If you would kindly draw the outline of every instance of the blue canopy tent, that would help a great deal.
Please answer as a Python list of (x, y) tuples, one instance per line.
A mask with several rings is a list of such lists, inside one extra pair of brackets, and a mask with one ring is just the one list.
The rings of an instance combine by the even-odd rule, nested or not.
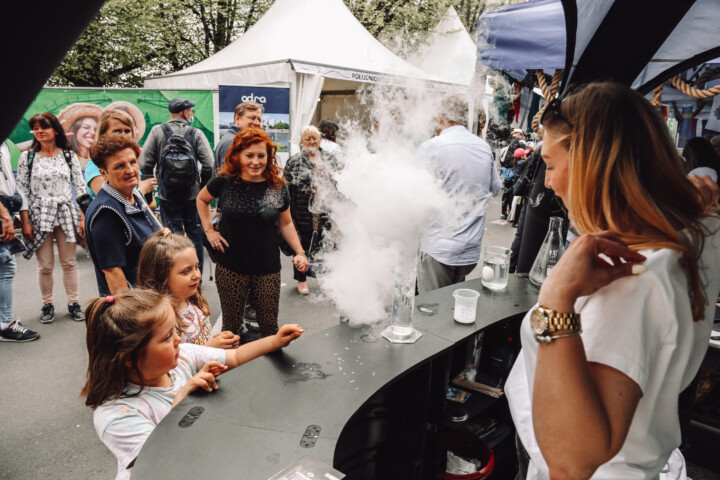
[(530, 70), (542, 70), (549, 72), (564, 68), (566, 61), (566, 28), (564, 11), (560, 0), (532, 0), (527, 2), (502, 7), (487, 11), (479, 19), (479, 30), (477, 68), (482, 71), (486, 69), (502, 71), (518, 81), (524, 79)]
[(501, 70), (518, 80), (524, 78), (528, 70), (542, 69), (546, 71), (564, 69), (563, 85), (579, 84), (598, 79), (612, 79), (630, 85), (642, 93), (648, 93), (659, 84), (684, 71), (720, 56), (720, 2), (716, 0), (679, 0), (675, 1), (641, 0), (628, 1), (608, 0), (531, 0), (527, 2), (502, 7), (487, 11), (479, 18), (478, 69)]
[[(485, 12), (479, 20), (478, 71), (501, 70), (520, 82), (530, 70), (543, 69), (546, 73), (558, 69), (564, 69), (558, 94), (573, 84), (581, 84), (602, 79), (622, 82), (645, 94), (682, 72), (720, 56), (720, 0), (715, 0), (533, 0), (519, 4), (502, 7)], [(527, 209), (517, 272), (528, 272), (547, 229), (549, 213), (553, 207), (550, 195), (545, 194), (543, 203)], [(544, 187), (544, 168), (539, 170), (531, 197)]]

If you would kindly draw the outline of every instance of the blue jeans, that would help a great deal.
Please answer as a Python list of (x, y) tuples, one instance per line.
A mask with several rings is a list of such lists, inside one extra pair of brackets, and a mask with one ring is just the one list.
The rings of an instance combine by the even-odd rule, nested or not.
[(203, 267), (203, 260), (204, 254), (202, 242), (202, 229), (196, 205), (195, 199), (182, 202), (175, 202), (160, 200), (160, 213), (164, 226), (168, 228), (174, 233), (181, 235), (186, 234), (194, 245), (197, 253), (199, 263), (199, 267), (202, 273)]
[(12, 285), (16, 270), (16, 263), (14, 257), (10, 257), (8, 261), (4, 262), (0, 262), (0, 322), (4, 322), (11, 323), (13, 320), (12, 305), (13, 298), (12, 291)]

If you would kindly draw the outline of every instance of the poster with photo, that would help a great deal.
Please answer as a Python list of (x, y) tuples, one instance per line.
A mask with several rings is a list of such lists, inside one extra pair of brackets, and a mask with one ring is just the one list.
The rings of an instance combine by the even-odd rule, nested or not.
[(222, 84), (219, 88), (219, 119), (220, 137), (234, 124), (234, 110), (241, 103), (247, 101), (253, 101), (263, 106), (264, 110), (262, 117), (262, 126), (277, 145), (279, 162), (283, 166), (289, 157), (290, 137), (290, 95), (289, 88), (281, 87), (224, 86)]
[(98, 119), (105, 109), (120, 109), (130, 114), (135, 124), (134, 138), (141, 147), (153, 126), (167, 122), (170, 118), (168, 104), (171, 99), (178, 97), (186, 98), (196, 103), (193, 125), (205, 135), (212, 148), (214, 144), (214, 131), (212, 93), (208, 91), (175, 91), (136, 89), (98, 89), (48, 88), (42, 90), (31, 104), (10, 136), (8, 143), (11, 149), (13, 169), (17, 169), (17, 161), (21, 152), (30, 149), (33, 137), (27, 122), (37, 113), (48, 112), (52, 113), (57, 117), (81, 163), (83, 169), (89, 158), (88, 150), (95, 141)]

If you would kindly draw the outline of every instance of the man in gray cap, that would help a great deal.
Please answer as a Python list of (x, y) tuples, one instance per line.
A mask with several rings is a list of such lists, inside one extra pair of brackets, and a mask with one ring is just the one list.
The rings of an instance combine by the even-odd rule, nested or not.
[[(177, 234), (186, 234), (195, 245), (201, 271), (203, 263), (202, 229), (196, 207), (196, 196), (212, 176), (213, 157), (211, 148), (205, 136), (198, 130), (190, 126), (194, 119), (194, 102), (184, 98), (175, 98), (169, 101), (170, 120), (166, 123), (154, 126), (148, 136), (140, 156), (141, 171), (143, 178), (158, 178), (158, 195), (160, 202), (160, 212), (164, 225)], [(198, 179), (197, 170), (201, 173)]]

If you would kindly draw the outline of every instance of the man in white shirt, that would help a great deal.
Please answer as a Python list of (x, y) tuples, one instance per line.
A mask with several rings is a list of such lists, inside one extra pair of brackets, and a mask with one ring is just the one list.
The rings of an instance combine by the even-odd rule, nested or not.
[(454, 210), (440, 215), (429, 225), (421, 241), (417, 269), (418, 292), (422, 293), (464, 281), (467, 274), (472, 271), (480, 260), (487, 200), (490, 195), (497, 196), (502, 188), (502, 182), (497, 171), (494, 167), (492, 151), (487, 142), (469, 132), (466, 126), (468, 115), (467, 103), (458, 97), (453, 95), (445, 98), (441, 112), (437, 118), (439, 135), (421, 144), (420, 155), (441, 183), (442, 187), (455, 202)]
[[(2, 223), (0, 235), (0, 341), (7, 342), (27, 342), (39, 338), (39, 334), (22, 326), (18, 321), (13, 319), (12, 308), (12, 285), (16, 270), (16, 265), (14, 257), (15, 250), (8, 245), (15, 239), (15, 233), (12, 215), (1, 201), (0, 203), (0, 219)], [(5, 142), (0, 145), (0, 196), (9, 197), (16, 194), (15, 179), (12, 168), (10, 152)], [(21, 209), (23, 221), (30, 222), (27, 213), (27, 201), (23, 196)]]

